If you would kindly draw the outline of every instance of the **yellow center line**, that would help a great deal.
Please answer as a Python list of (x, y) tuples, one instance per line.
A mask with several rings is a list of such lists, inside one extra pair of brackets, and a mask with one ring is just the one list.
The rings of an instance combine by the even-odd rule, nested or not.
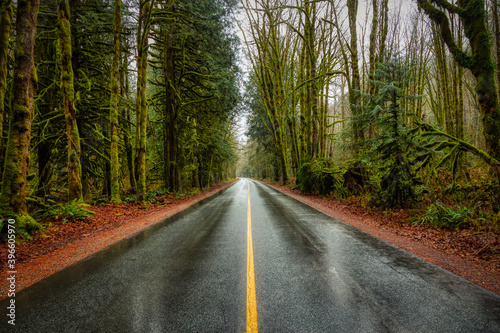
[(246, 316), (246, 332), (251, 333), (258, 332), (256, 299), (255, 280), (254, 272), (253, 249), (251, 223), (250, 195), (250, 182), (248, 182), (248, 196), (247, 231), (247, 298), (246, 305), (247, 309)]

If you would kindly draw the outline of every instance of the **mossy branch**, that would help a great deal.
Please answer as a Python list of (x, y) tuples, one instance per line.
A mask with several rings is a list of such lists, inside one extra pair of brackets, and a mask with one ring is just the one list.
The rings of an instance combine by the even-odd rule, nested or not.
[[(441, 160), (447, 159), (454, 150), (461, 150), (470, 152), (479, 157), (496, 170), (496, 175), (500, 177), (500, 162), (491, 156), (486, 152), (469, 143), (437, 129), (433, 126), (427, 123), (416, 121), (416, 125), (425, 131), (421, 136), (427, 136), (432, 135), (446, 137), (454, 143), (454, 147), (450, 153)], [(442, 164), (441, 162), (437, 165), (439, 166)], [(449, 141), (446, 145), (450, 145)]]

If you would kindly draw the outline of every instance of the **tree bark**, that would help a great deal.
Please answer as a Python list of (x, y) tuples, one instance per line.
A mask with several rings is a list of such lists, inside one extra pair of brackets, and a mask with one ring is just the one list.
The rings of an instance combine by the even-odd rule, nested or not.
[[(5, 107), (4, 101), (7, 88), (7, 72), (9, 41), (11, 27), (13, 14), (12, 1), (10, 0), (3, 0), (0, 9), (0, 71), (0, 153), (2, 149), (3, 124)], [(0, 178), (1, 176), (1, 170), (0, 172)]]
[(351, 70), (352, 79), (351, 80), (351, 89), (349, 94), (353, 120), (353, 127), (354, 141), (358, 143), (363, 141), (364, 135), (359, 117), (360, 113), (359, 108), (355, 106), (361, 103), (360, 97), (361, 83), (359, 71), (357, 41), (357, 30), (356, 25), (358, 5), (358, 0), (348, 0), (347, 2), (349, 21), (350, 36)]
[[(297, 94), (293, 93), (291, 97), (291, 106), (289, 112), (290, 112), (287, 118), (287, 122), (289, 129), (290, 133), (291, 147), (292, 171), (293, 175), (295, 175), (298, 168), (299, 162), (299, 145), (297, 135), (296, 106), (297, 108)], [(291, 77), (292, 75), (291, 81), (295, 83), (295, 62), (292, 62), (291, 66)]]
[(63, 108), (66, 124), (66, 134), (68, 138), (68, 200), (82, 199), (81, 167), (80, 160), (81, 149), (79, 133), (76, 118), (76, 110), (74, 105), (75, 99), (74, 86), (73, 84), (74, 80), (72, 64), (71, 31), (69, 17), (69, 4), (67, 0), (62, 0), (59, 5), (58, 17), (59, 19), (59, 45), (61, 57), (60, 59), (61, 67), (61, 91), (63, 99)]
[(496, 53), (497, 75), (497, 87), (499, 88), (498, 93), (500, 97), (500, 0), (492, 0), (493, 14), (493, 21), (495, 32), (494, 31), (495, 36), (496, 44), (495, 42), (496, 47), (495, 49)]
[[(126, 119), (123, 136), (124, 138), (124, 144), (126, 152), (128, 171), (129, 169), (129, 179), (131, 190), (134, 194), (137, 189), (137, 185), (136, 182), (134, 164), (134, 153), (133, 151), (134, 149), (131, 137), (132, 129), (131, 123), (132, 125), (131, 109), (126, 103), (122, 110), (122, 115), (124, 119)], [(123, 57), (123, 62), (121, 73), (120, 71), (121, 90), (120, 94), (124, 100), (130, 100), (129, 76), (126, 73), (128, 69), (128, 59), (127, 52), (122, 53)]]
[(118, 109), (118, 95), (119, 91), (118, 74), (118, 69), (120, 57), (120, 40), (121, 18), (121, 0), (115, 0), (114, 25), (113, 35), (114, 39), (114, 49), (111, 76), (111, 86), (110, 109), (110, 139), (111, 143), (110, 152), (111, 174), (111, 200), (113, 203), (117, 203), (121, 202), (120, 195), (120, 188), (119, 181), (120, 177), (119, 150), (118, 144), (119, 140), (118, 129), (118, 120), (119, 116)]
[[(180, 172), (179, 161), (178, 120), (178, 111), (179, 103), (176, 97), (176, 88), (178, 85), (176, 82), (176, 74), (175, 51), (174, 46), (176, 42), (175, 27), (172, 21), (167, 27), (163, 35), (164, 42), (163, 57), (163, 71), (165, 95), (164, 124), (164, 150), (165, 154), (164, 158), (165, 162), (164, 168), (165, 182), (165, 187), (169, 187), (176, 192), (180, 191), (182, 185)], [(172, 3), (168, 10), (174, 13), (175, 9)]]
[(377, 62), (383, 63), (385, 58), (386, 48), (386, 43), (388, 32), (388, 14), (389, 10), (388, 5), (389, 0), (382, 0), (381, 9), (381, 14), (382, 21), (380, 25), (380, 29), (381, 33), (380, 37), (378, 57), (377, 58)]
[[(373, 75), (373, 73), (376, 67), (376, 43), (377, 39), (378, 21), (378, 9), (377, 0), (372, 0), (373, 11), (372, 24), (370, 36), (369, 53), (369, 76)], [(369, 86), (370, 88), (370, 95), (374, 96), (375, 90), (374, 84), (370, 82)]]
[(147, 114), (147, 98), (146, 91), (147, 87), (148, 47), (148, 36), (150, 16), (150, 4), (149, 0), (141, 2), (141, 7), (139, 20), (140, 22), (138, 32), (138, 55), (137, 59), (138, 67), (137, 92), (137, 136), (136, 138), (137, 165), (138, 190), (139, 200), (145, 201), (147, 193), (146, 182), (146, 146)]
[(21, 220), (33, 220), (27, 212), (26, 201), (26, 194), (27, 176), (29, 169), (29, 148), (31, 136), (31, 128), (34, 109), (34, 101), (33, 97), (37, 82), (37, 78), (34, 63), (34, 41), (39, 4), (39, 0), (18, 0), (16, 20), (16, 33), (14, 79), (13, 85), (14, 97), (5, 159), (1, 194), (0, 199), (0, 207), (6, 215), (15, 215)]
[[(309, 146), (308, 144), (310, 141), (310, 129), (309, 131), (310, 123), (309, 119), (310, 117), (310, 111), (307, 102), (306, 94), (307, 95), (305, 87), (301, 87), (299, 91), (300, 109), (300, 129), (301, 127), (300, 136), (300, 158), (304, 158), (310, 154)], [(307, 46), (303, 45), (299, 58), (299, 82), (304, 82), (306, 79), (307, 67), (305, 58), (306, 56), (306, 47)]]
[[(39, 180), (36, 192), (35, 192), (37, 196), (43, 197), (46, 195), (50, 194), (50, 181), (52, 174), (52, 162), (51, 164), (52, 156), (52, 144), (48, 140), (44, 140), (39, 143), (37, 148), (38, 166), (38, 176)], [(47, 108), (46, 113), (49, 114), (54, 111), (53, 103), (49, 103), (46, 107)]]
[(312, 135), (311, 147), (309, 150), (314, 158), (318, 156), (319, 143), (318, 138), (318, 84), (316, 79), (315, 79), (317, 71), (317, 58), (315, 44), (315, 35), (316, 29), (315, 25), (316, 17), (316, 2), (305, 1), (304, 5), (306, 14), (304, 32), (304, 42), (306, 45), (306, 57), (308, 74), (306, 79), (312, 80), (307, 86), (307, 104), (310, 109), (311, 116), (311, 125)]

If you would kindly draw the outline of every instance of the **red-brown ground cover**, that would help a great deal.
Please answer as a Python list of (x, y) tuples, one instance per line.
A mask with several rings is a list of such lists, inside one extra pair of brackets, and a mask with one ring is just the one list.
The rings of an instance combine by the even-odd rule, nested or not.
[(404, 210), (385, 212), (381, 210), (364, 207), (357, 199), (345, 200), (333, 198), (326, 198), (310, 195), (301, 194), (298, 189), (293, 189), (287, 186), (265, 183), (327, 214), (340, 219), (356, 227), (419, 256), (488, 289), (500, 294), (500, 235), (490, 232), (478, 232), (471, 229), (460, 230), (455, 232), (409, 224), (410, 212)]

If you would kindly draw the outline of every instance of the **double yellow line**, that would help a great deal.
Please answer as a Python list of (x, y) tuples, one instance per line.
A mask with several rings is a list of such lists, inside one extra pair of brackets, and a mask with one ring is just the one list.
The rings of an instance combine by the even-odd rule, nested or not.
[(253, 333), (258, 332), (257, 311), (256, 297), (255, 282), (252, 238), (251, 221), (250, 189), (250, 180), (248, 183), (248, 199), (247, 222), (247, 297), (246, 306), (247, 310), (246, 315), (246, 333)]

